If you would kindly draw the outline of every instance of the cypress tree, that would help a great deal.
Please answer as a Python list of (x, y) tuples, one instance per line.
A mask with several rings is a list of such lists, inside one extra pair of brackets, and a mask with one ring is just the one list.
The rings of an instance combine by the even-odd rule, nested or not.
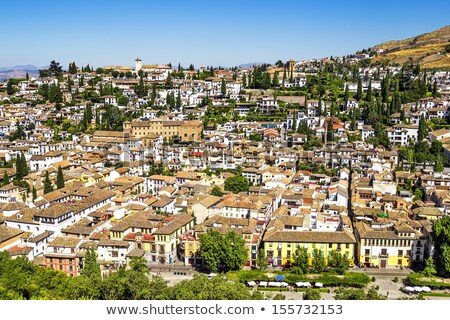
[(418, 134), (418, 141), (422, 141), (427, 135), (427, 125), (423, 116), (424, 115), (422, 115), (419, 121)]
[(278, 87), (279, 85), (279, 80), (278, 71), (275, 71), (272, 82), (272, 84), (274, 87)]
[(3, 186), (7, 185), (8, 183), (9, 185), (9, 176), (7, 172), (5, 171), (3, 176), (2, 185)]
[(37, 196), (37, 191), (35, 187), (36, 186), (33, 186), (32, 191), (32, 201), (34, 202), (36, 200)]
[(243, 88), (245, 88), (247, 85), (247, 78), (245, 73), (244, 72), (242, 80), (243, 84)]
[(58, 169), (57, 174), (56, 185), (57, 189), (65, 188), (64, 187), (65, 185), (63, 172), (61, 166), (59, 166)]
[(222, 79), (221, 86), (221, 92), (222, 96), (226, 96), (227, 92), (225, 79)]
[(359, 101), (361, 100), (362, 96), (362, 82), (360, 76), (358, 79), (357, 92), (355, 98)]
[(49, 177), (49, 174), (47, 170), (46, 173), (44, 181), (44, 194), (46, 194), (53, 191), (53, 187)]
[(371, 102), (372, 98), (372, 85), (370, 80), (369, 83), (366, 96), (366, 100), (367, 102)]
[(327, 141), (333, 141), (333, 122), (331, 116), (330, 118), (327, 125)]
[(318, 111), (317, 109), (318, 113), (317, 111), (319, 118), (322, 114), (322, 100), (320, 96), (318, 104)]

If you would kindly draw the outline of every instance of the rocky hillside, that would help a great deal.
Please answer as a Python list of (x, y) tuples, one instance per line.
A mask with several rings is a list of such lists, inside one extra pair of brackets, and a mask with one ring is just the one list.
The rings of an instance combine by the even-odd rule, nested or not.
[(411, 38), (403, 40), (391, 41), (373, 47), (372, 50), (383, 53), (378, 54), (374, 57), (373, 62), (380, 62), (384, 60), (391, 62), (402, 64), (410, 60), (416, 63), (417, 61), (422, 67), (431, 68), (450, 68), (450, 26), (446, 26), (438, 30)]

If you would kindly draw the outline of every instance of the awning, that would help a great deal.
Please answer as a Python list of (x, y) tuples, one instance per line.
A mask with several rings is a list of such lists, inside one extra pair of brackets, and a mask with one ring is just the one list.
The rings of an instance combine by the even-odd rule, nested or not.
[(316, 284), (315, 282), (315, 287), (321, 288), (322, 286), (323, 288), (323, 284), (318, 282)]
[(259, 284), (259, 286), (266, 287), (267, 286), (267, 282), (265, 281), (261, 281)]
[(248, 280), (247, 285), (251, 286), (255, 286), (257, 284), (253, 281), (249, 281)]

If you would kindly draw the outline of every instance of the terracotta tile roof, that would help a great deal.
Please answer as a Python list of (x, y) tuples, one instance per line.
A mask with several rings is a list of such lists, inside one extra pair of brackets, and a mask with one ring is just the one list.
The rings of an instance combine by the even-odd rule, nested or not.
[(0, 225), (0, 243), (21, 235), (24, 232), (21, 230), (6, 226), (7, 225)]

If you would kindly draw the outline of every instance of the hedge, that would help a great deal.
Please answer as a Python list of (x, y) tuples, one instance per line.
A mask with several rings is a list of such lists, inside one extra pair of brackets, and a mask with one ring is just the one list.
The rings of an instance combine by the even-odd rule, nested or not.
[[(449, 279), (432, 276), (425, 276), (424, 274), (420, 273), (419, 273), (408, 274), (407, 279), (409, 283), (415, 286), (427, 286), (437, 288), (450, 288), (450, 281)], [(445, 280), (449, 280), (449, 282), (442, 282)], [(427, 279), (426, 281), (425, 279), (426, 277)], [(429, 278), (431, 281), (428, 280)]]

